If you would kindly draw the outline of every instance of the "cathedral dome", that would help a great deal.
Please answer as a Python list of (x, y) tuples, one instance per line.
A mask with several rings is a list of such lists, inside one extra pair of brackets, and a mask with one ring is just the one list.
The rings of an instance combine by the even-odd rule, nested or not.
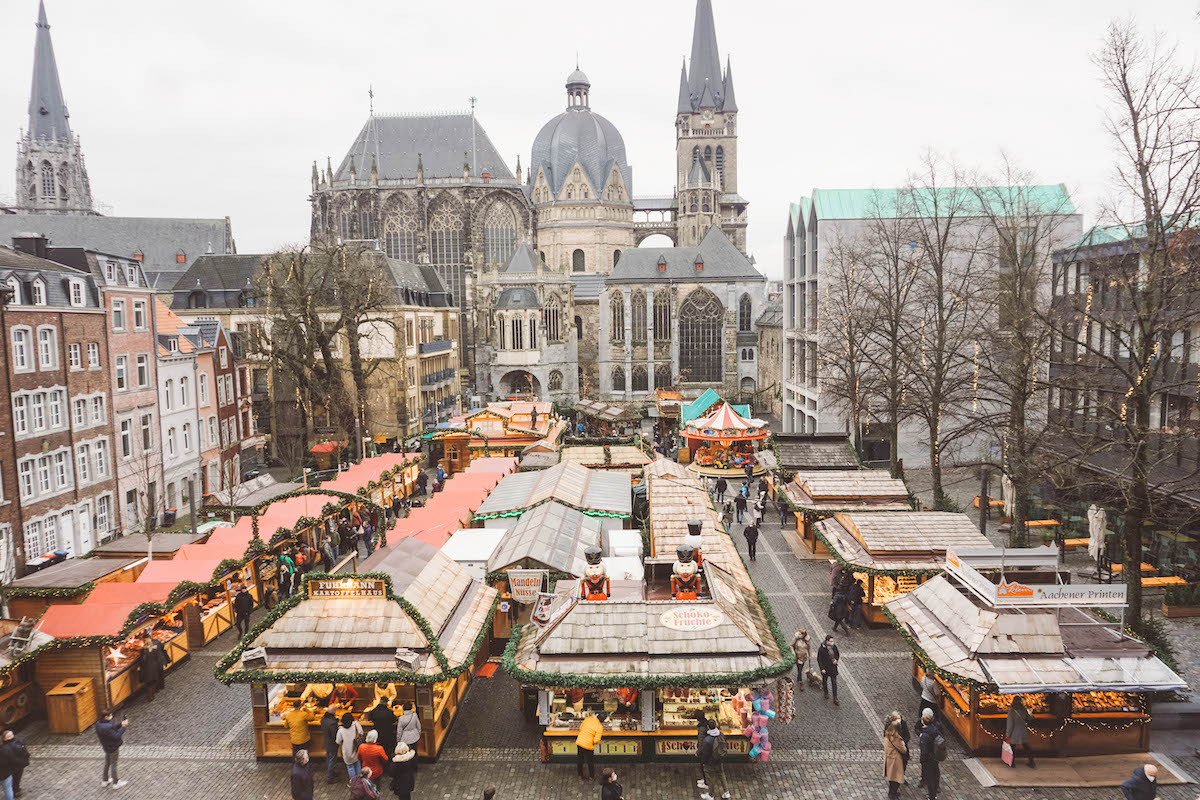
[(592, 111), (588, 103), (590, 84), (586, 76), (577, 68), (567, 79), (569, 104), (567, 110), (547, 122), (537, 135), (533, 144), (531, 162), (534, 172), (540, 167), (544, 172), (554, 195), (559, 194), (574, 164), (578, 161), (598, 197), (602, 194), (613, 166), (619, 169), (626, 184), (627, 191), (632, 195), (631, 172), (627, 161), (623, 138), (615, 126), (604, 117)]

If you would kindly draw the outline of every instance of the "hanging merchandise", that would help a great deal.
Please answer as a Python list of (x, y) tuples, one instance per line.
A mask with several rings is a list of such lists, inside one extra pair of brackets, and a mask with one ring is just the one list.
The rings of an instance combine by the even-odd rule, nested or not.
[(776, 721), (782, 724), (790, 723), (795, 717), (795, 687), (793, 679), (785, 676), (776, 681), (776, 694), (778, 698), (778, 703)]

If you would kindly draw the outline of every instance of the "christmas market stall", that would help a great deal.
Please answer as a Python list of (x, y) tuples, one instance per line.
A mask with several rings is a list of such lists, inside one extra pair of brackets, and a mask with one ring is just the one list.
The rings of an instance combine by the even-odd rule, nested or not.
[[(587, 437), (604, 437), (625, 435), (625, 429), (640, 420), (642, 415), (639, 410), (600, 401), (581, 399), (575, 403), (573, 407), (584, 427), (583, 435)], [(579, 434), (578, 428), (572, 433)]]
[(153, 560), (171, 560), (181, 547), (186, 545), (199, 543), (206, 540), (208, 533), (153, 533), (152, 543), (144, 533), (129, 533), (97, 547), (92, 552), (93, 557), (110, 558), (147, 557), (147, 553)]
[[(642, 580), (618, 580), (609, 575), (600, 547), (586, 549), (583, 580), (560, 579), (550, 593), (542, 593), (529, 623), (515, 629), (504, 656), (504, 669), (523, 684), (522, 706), (543, 728), (541, 755), (547, 761), (574, 760), (576, 737), (584, 717), (595, 714), (605, 732), (595, 754), (602, 760), (695, 760), (697, 718), (715, 720), (726, 736), (730, 760), (768, 759), (772, 749), (768, 723), (778, 715), (786, 720), (793, 705), (775, 681), (793, 666), (792, 654), (780, 632), (765, 597), (755, 589), (732, 544), (709, 513), (700, 520), (675, 522), (675, 516), (699, 511), (708, 500), (703, 486), (676, 464), (660, 460), (647, 467), (652, 520), (659, 518), (657, 556), (647, 559)], [(666, 541), (679, 541), (669, 561), (664, 554)]]
[(746, 417), (739, 413), (727, 402), (723, 402), (708, 415), (687, 421), (680, 432), (688, 445), (689, 469), (699, 475), (710, 477), (745, 478), (747, 468), (758, 474), (765, 472), (753, 454), (771, 434), (764, 420)]
[(174, 583), (153, 583), (140, 581), (130, 583), (107, 583), (96, 587), (85, 602), (79, 605), (50, 607), (36, 625), (38, 630), (57, 639), (53, 646), (46, 647), (36, 654), (35, 680), (41, 691), (48, 694), (67, 681), (77, 683), (81, 693), (77, 708), (78, 733), (90, 725), (104, 709), (118, 709), (145, 684), (139, 665), (142, 652), (151, 637), (160, 643), (168, 658), (168, 671), (187, 658), (191, 648), (185, 632), (187, 610), (195, 601), (194, 596), (180, 599)]
[(592, 469), (608, 470), (625, 472), (640, 480), (644, 466), (655, 460), (639, 447), (632, 444), (594, 445), (572, 445), (564, 446), (559, 453), (559, 461), (564, 462), (573, 462)]
[(0, 725), (11, 727), (34, 712), (39, 706), (38, 698), (42, 692), (34, 681), (34, 654), (48, 649), (55, 641), (54, 636), (34, 628), (34, 620), (28, 618), (23, 620), (0, 619)]
[[(137, 583), (153, 583), (174, 587), (185, 581), (201, 585), (193, 595), (194, 601), (184, 606), (186, 628), (189, 645), (192, 649), (198, 649), (211, 642), (233, 625), (232, 595), (231, 590), (235, 583), (233, 566), (221, 559), (199, 560), (179, 558), (170, 561), (154, 562), (148, 565)], [(224, 574), (215, 575), (219, 571)]]
[(504, 477), (474, 514), (473, 525), (480, 527), (511, 527), (516, 518), (535, 506), (553, 500), (576, 509), (589, 516), (622, 520), (622, 526), (628, 527), (632, 514), (631, 480), (628, 474), (589, 469), (574, 463), (566, 462), (542, 471), (517, 473)]
[(298, 709), (309, 717), (311, 740), (308, 749), (313, 759), (325, 756), (319, 719), (332, 698), (370, 730), (371, 723), (365, 714), (378, 703), (414, 703), (423, 728), (416, 752), (423, 758), (436, 758), (476, 670), (487, 660), (486, 642), (497, 591), (469, 577), (456, 563), (432, 546), (409, 537), (387, 550), (378, 551), (366, 561), (363, 573), (337, 576), (318, 573), (305, 574), (302, 589), (275, 608), (217, 665), (215, 675), (223, 683), (249, 683), (256, 756), (260, 758), (291, 758), (292, 747), (285, 715)]
[[(947, 552), (944, 574), (886, 603), (885, 612), (913, 649), (913, 680), (932, 673), (941, 691), (937, 703), (940, 716), (956, 731), (973, 754), (998, 754), (1005, 736), (1007, 712), (1019, 697), (1029, 717), (1029, 744), (1034, 754), (1087, 755), (1145, 752), (1150, 748), (1151, 693), (1186, 689), (1186, 684), (1141, 641), (1123, 632), (1121, 619), (1126, 603), (1124, 585), (1039, 583), (1023, 578), (1025, 573), (1051, 574), (1057, 568), (1057, 548), (1045, 547), (1023, 550), (982, 548)], [(997, 584), (983, 571), (995, 572)]]
[(908, 490), (902, 479), (892, 479), (888, 472), (881, 470), (818, 470), (796, 473), (792, 481), (782, 487), (784, 501), (796, 516), (796, 530), (806, 548), (814, 554), (827, 553), (828, 547), (817, 535), (816, 522), (838, 512), (867, 512), (912, 511)]
[(48, 606), (64, 604), (71, 605), (82, 603), (96, 586), (108, 582), (133, 582), (147, 563), (146, 556), (137, 557), (117, 558), (71, 558), (15, 580), (4, 589), (9, 615), (17, 619), (27, 616), (35, 620)]
[(834, 557), (843, 576), (847, 573), (862, 586), (865, 594), (863, 610), (867, 623), (888, 624), (882, 605), (898, 595), (909, 591), (930, 578), (941, 574), (947, 549), (986, 548), (991, 544), (965, 513), (908, 512), (836, 513), (831, 517), (815, 523), (816, 535)]

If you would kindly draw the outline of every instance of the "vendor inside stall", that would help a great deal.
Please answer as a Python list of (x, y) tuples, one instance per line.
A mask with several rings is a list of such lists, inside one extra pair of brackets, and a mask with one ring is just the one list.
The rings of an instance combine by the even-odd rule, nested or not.
[[(293, 740), (285, 715), (297, 708), (306, 709), (310, 719), (310, 755), (324, 755), (318, 712), (332, 704), (351, 713), (368, 729), (372, 726), (368, 712), (382, 701), (399, 717), (407, 703), (414, 707), (421, 724), (418, 756), (436, 758), (476, 669), (486, 661), (488, 628), (498, 592), (474, 579), (438, 549), (411, 537), (376, 555), (359, 575), (327, 579), (306, 578), (296, 595), (281, 605), (267, 628), (241, 643), (217, 665), (217, 678), (225, 683), (250, 683), (256, 753), (259, 758), (290, 757)], [(363, 674), (363, 682), (346, 681), (353, 674)], [(422, 631), (433, 631), (432, 641)]]

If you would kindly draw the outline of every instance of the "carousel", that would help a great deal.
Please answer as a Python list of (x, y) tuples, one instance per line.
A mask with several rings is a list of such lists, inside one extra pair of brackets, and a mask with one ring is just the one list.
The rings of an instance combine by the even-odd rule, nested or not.
[(709, 477), (745, 477), (748, 466), (754, 474), (763, 474), (767, 469), (755, 458), (756, 444), (771, 436), (766, 421), (742, 416), (727, 402), (723, 402), (707, 416), (688, 421), (681, 432), (686, 441), (689, 469), (696, 474)]

